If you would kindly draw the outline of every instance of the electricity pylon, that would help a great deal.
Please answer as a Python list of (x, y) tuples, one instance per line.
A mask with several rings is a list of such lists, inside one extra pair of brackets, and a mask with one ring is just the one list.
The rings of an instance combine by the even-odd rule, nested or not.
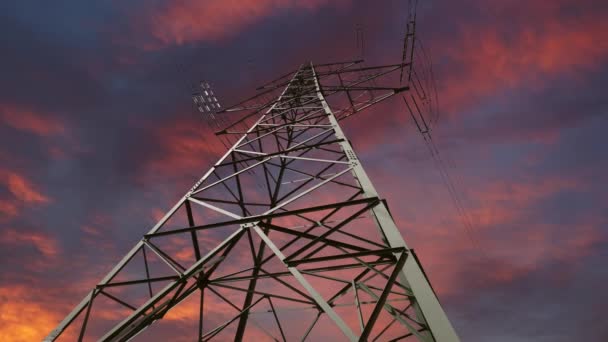
[[(89, 293), (45, 340), (54, 341), (71, 325), (76, 331), (73, 336), (81, 340), (95, 338), (104, 341), (124, 341), (132, 339), (180, 306), (196, 309), (198, 330), (178, 333), (191, 335), (199, 341), (220, 340), (325, 340), (332, 336), (352, 341), (384, 340), (459, 341), (413, 250), (404, 242), (386, 202), (379, 196), (340, 125), (340, 121), (401, 93), (413, 92), (416, 85), (410, 76), (413, 54), (404, 52), (404, 59), (398, 64), (366, 67), (359, 61), (315, 65), (309, 63), (259, 88), (256, 96), (214, 114), (218, 117), (233, 112), (241, 113), (238, 120), (216, 133), (229, 139), (231, 147), (178, 202)], [(410, 96), (411, 107), (419, 109), (424, 105)]]

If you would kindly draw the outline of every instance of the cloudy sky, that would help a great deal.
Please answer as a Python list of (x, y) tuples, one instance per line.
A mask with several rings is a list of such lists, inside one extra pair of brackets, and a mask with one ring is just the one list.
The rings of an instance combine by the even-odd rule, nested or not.
[[(308, 61), (323, 62), (350, 59), (357, 53), (355, 26), (363, 27), (367, 63), (399, 62), (406, 1), (308, 0), (62, 1), (3, 1), (0, 6), (0, 336), (3, 341), (30, 341), (42, 339), (220, 156), (223, 147), (191, 103), (191, 83), (204, 79), (213, 83), (222, 102), (231, 103), (254, 93), (254, 87)], [(406, 242), (415, 248), (449, 316), (463, 341), (608, 341), (606, 321), (608, 269), (608, 146), (604, 129), (608, 129), (608, 98), (605, 93), (608, 76), (608, 2), (596, 0), (481, 1), (420, 0), (417, 31), (434, 64), (441, 112), (432, 133), (473, 224), (465, 227), (422, 139), (400, 101), (395, 100), (377, 112), (361, 114), (345, 122), (345, 129), (380, 194), (388, 200)], [(170, 316), (166, 325), (187, 326), (193, 318), (186, 315)]]

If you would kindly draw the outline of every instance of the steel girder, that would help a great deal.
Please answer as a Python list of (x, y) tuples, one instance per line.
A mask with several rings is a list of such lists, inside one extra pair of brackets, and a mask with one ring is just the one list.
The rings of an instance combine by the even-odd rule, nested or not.
[[(89, 293), (45, 340), (54, 341), (71, 325), (75, 331), (72, 336), (84, 340), (90, 337), (105, 341), (124, 341), (132, 339), (179, 306), (195, 307), (198, 329), (190, 333), (199, 341), (262, 338), (273, 340), (312, 340), (325, 338), (332, 328), (349, 341), (386, 340), (459, 341), (414, 253), (405, 243), (384, 201), (378, 195), (340, 126), (339, 121), (409, 89), (409, 85), (377, 86), (381, 79), (401, 73), (411, 62), (405, 61), (399, 64), (375, 67), (360, 67), (360, 61), (319, 65), (305, 64), (295, 71), (263, 86), (260, 94), (227, 109), (223, 113), (247, 111), (238, 121), (217, 133), (229, 137), (232, 146), (218, 161)], [(111, 304), (121, 307), (110, 316), (97, 317)], [(327, 101), (340, 95), (344, 98), (335, 100), (340, 109), (333, 113)], [(267, 99), (283, 88), (278, 97)]]

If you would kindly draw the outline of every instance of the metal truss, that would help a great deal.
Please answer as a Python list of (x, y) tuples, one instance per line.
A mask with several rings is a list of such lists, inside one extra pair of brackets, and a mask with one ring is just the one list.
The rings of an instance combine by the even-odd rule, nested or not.
[[(256, 96), (219, 112), (217, 116), (237, 111), (241, 119), (216, 133), (229, 139), (232, 146), (217, 162), (89, 293), (45, 340), (54, 341), (70, 326), (79, 340), (129, 341), (182, 304), (197, 308), (198, 330), (179, 334), (191, 334), (197, 341), (266, 339), (275, 341), (327, 339), (332, 330), (349, 341), (459, 341), (412, 249), (407, 246), (395, 224), (386, 203), (377, 193), (338, 122), (409, 89), (400, 73), (412, 63), (406, 59), (400, 64), (367, 67), (360, 61), (317, 65), (307, 64), (261, 87)], [(111, 307), (112, 315), (104, 314)]]

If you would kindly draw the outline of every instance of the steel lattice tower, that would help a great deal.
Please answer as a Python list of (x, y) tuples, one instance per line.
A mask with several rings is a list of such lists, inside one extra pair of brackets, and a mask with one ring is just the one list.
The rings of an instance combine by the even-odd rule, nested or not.
[[(198, 337), (197, 341), (266, 339), (273, 340), (322, 340), (335, 328), (349, 341), (386, 340), (459, 341), (414, 252), (404, 241), (384, 200), (377, 193), (340, 125), (340, 121), (399, 94), (419, 113), (424, 106), (423, 87), (412, 71), (413, 30), (409, 22), (403, 59), (399, 64), (366, 67), (359, 61), (315, 65), (309, 63), (261, 87), (258, 95), (215, 114), (243, 113), (238, 120), (217, 134), (233, 138), (231, 147), (217, 162), (91, 291), (45, 340), (54, 342), (70, 325), (75, 326), (79, 340), (87, 339), (90, 333), (102, 341), (125, 341), (133, 338), (183, 302), (197, 297), (198, 331), (186, 332)], [(95, 311), (118, 305), (115, 316), (98, 326)]]

